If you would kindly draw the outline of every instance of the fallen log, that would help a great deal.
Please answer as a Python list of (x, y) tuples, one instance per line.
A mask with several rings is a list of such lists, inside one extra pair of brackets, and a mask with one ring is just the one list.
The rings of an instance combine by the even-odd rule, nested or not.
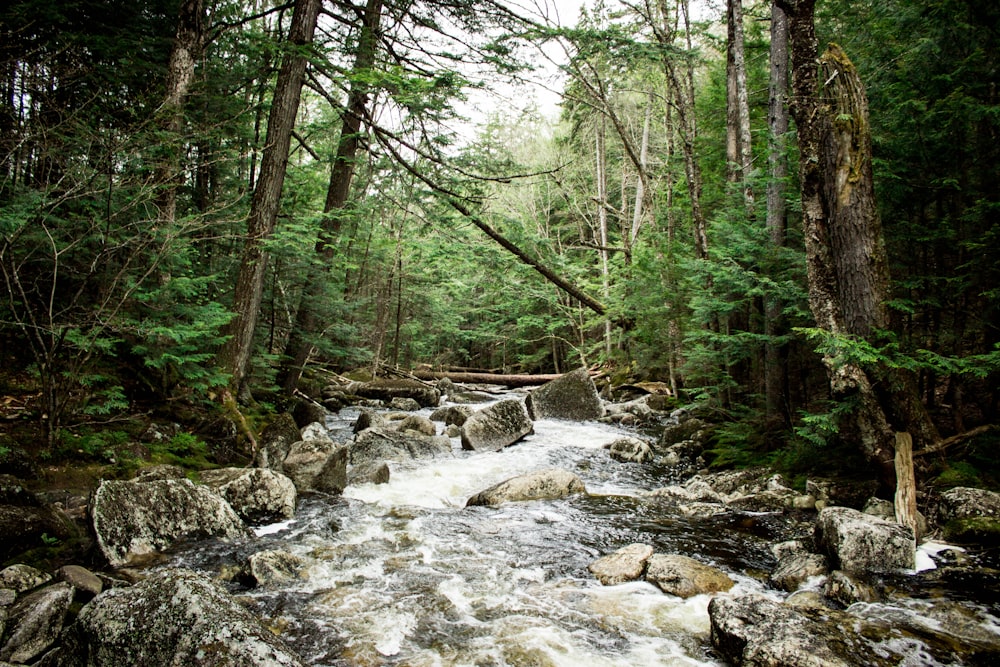
[(462, 372), (445, 372), (437, 371), (417, 370), (412, 372), (412, 375), (421, 380), (435, 380), (447, 378), (457, 383), (476, 384), (486, 384), (501, 385), (513, 388), (539, 385), (560, 378), (563, 374), (505, 374)]

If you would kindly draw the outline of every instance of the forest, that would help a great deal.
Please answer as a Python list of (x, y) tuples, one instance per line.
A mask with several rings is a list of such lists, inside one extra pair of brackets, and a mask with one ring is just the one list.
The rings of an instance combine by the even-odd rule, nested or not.
[(891, 475), (894, 435), (911, 434), (923, 481), (991, 487), (1000, 482), (996, 448), (1000, 383), (1000, 6), (991, 0), (595, 0), (572, 23), (540, 0), (9, 0), (0, 11), (0, 378), (1, 454), (21, 446), (41, 461), (121, 462), (130, 425), (150, 414), (185, 425), (215, 448), (225, 433), (249, 436), (299, 393), (314, 395), (327, 375), (471, 371), (547, 375), (587, 366), (611, 384), (662, 382), (678, 405), (696, 404), (720, 425), (709, 463), (721, 467), (766, 462), (793, 472), (845, 466)]

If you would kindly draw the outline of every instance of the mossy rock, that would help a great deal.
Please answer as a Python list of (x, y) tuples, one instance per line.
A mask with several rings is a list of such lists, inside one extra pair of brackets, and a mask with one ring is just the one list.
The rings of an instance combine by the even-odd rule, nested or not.
[(1000, 545), (1000, 518), (986, 517), (953, 518), (944, 525), (943, 536), (946, 541), (962, 543), (969, 543), (989, 545)]

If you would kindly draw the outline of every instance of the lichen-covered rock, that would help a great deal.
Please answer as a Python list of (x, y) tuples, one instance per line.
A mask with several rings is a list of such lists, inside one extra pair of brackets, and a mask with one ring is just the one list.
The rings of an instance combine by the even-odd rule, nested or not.
[(388, 407), (394, 410), (405, 411), (417, 411), (422, 407), (418, 401), (412, 398), (406, 397), (394, 397), (388, 402)]
[(604, 585), (614, 585), (641, 579), (645, 571), (647, 563), (654, 551), (653, 546), (638, 543), (629, 545), (599, 559), (588, 566), (589, 571)]
[(518, 441), (534, 432), (533, 424), (524, 403), (515, 399), (505, 399), (473, 413), (461, 427), (461, 440), (463, 449), (478, 451), (497, 451)]
[(272, 469), (279, 472), (283, 472), (283, 461), (289, 452), (292, 445), (302, 439), (299, 428), (291, 414), (286, 412), (276, 415), (260, 434), (258, 441), (258, 450), (255, 462), (256, 467)]
[(535, 472), (508, 479), (478, 493), (467, 501), (466, 506), (496, 506), (506, 502), (562, 498), (577, 493), (586, 493), (586, 487), (580, 478), (570, 471), (555, 468)]
[(987, 518), (1000, 520), (1000, 494), (990, 491), (967, 487), (955, 487), (942, 493), (938, 506), (938, 520), (942, 524), (957, 520)]
[(430, 415), (430, 420), (437, 422), (443, 422), (448, 425), (462, 426), (464, 423), (473, 412), (471, 407), (463, 405), (458, 406), (447, 406), (439, 408)]
[(205, 665), (235, 667), (250, 665), (257, 667), (298, 666), (303, 662), (280, 639), (262, 625), (256, 618), (215, 583), (189, 570), (172, 569), (160, 572), (134, 586), (107, 590), (85, 606), (64, 635), (60, 667), (118, 667), (122, 665)]
[(309, 565), (309, 559), (281, 550), (268, 550), (255, 553), (249, 556), (243, 570), (244, 577), (257, 586), (266, 586), (270, 584), (285, 582), (297, 578), (303, 569)]
[(330, 435), (325, 423), (321, 422), (312, 422), (304, 426), (300, 431), (301, 441), (316, 440), (323, 440), (332, 442)]
[(830, 637), (821, 625), (792, 608), (760, 595), (753, 594), (736, 598), (716, 597), (709, 604), (712, 643), (725, 659), (735, 665), (798, 667), (849, 667), (860, 664), (872, 664), (859, 659), (863, 657), (853, 653), (845, 643)]
[(347, 484), (347, 467), (350, 449), (344, 445), (338, 445), (328, 438), (304, 440), (293, 444), (283, 463), (284, 472), (292, 481), (298, 492), (313, 491), (335, 494), (342, 493)]
[[(683, 441), (695, 439), (697, 433), (707, 430), (707, 425), (702, 420), (692, 417), (684, 416), (676, 423), (665, 425), (659, 441), (659, 446), (664, 449), (668, 448)], [(698, 438), (696, 441), (699, 445), (703, 444), (703, 439)]]
[(427, 436), (435, 436), (437, 433), (435, 424), (428, 418), (417, 415), (408, 415), (400, 420), (396, 428), (401, 432), (409, 431)]
[(769, 579), (770, 583), (777, 588), (792, 592), (799, 588), (810, 579), (826, 575), (828, 571), (826, 558), (820, 555), (803, 551), (785, 556), (779, 560)]
[(386, 419), (379, 413), (370, 409), (362, 408), (359, 413), (358, 417), (355, 422), (353, 428), (353, 433), (359, 433), (369, 428), (378, 427), (383, 427), (387, 425)]
[(155, 552), (179, 540), (210, 537), (236, 538), (250, 535), (250, 531), (225, 500), (207, 487), (193, 484), (189, 479), (179, 480), (160, 480), (142, 483), (130, 481), (102, 481), (95, 491), (91, 507), (91, 519), (98, 546), (105, 557), (114, 566), (124, 565), (134, 557)]
[(0, 651), (0, 660), (16, 663), (27, 663), (32, 661), (48, 649), (56, 640), (62, 630), (65, 616), (73, 599), (74, 588), (67, 583), (61, 582), (33, 592), (18, 600), (9, 612), (7, 624), (10, 629), (6, 636), (6, 641)]
[(702, 563), (692, 558), (674, 554), (655, 554), (649, 558), (646, 568), (645, 580), (658, 586), (663, 592), (683, 598), (688, 598), (699, 594), (720, 592), (729, 590), (734, 584), (731, 578), (719, 569)]
[(397, 397), (414, 399), (422, 407), (437, 407), (440, 401), (440, 392), (436, 388), (414, 380), (398, 379), (400, 380), (378, 380), (367, 383), (362, 383), (352, 386), (353, 393), (363, 398), (380, 400), (387, 404), (391, 403), (392, 399)]
[(12, 590), (19, 594), (42, 585), (52, 580), (52, 575), (25, 564), (13, 564), (0, 571), (0, 588)]
[(616, 460), (626, 462), (644, 463), (652, 459), (653, 453), (651, 448), (648, 443), (637, 438), (627, 437), (617, 439), (606, 446), (609, 450), (610, 456)]
[(852, 575), (840, 570), (834, 570), (827, 578), (824, 584), (823, 592), (826, 597), (842, 604), (847, 607), (857, 602), (871, 603), (878, 601), (882, 597), (876, 588)]
[(854, 574), (875, 573), (886, 573), (902, 569), (912, 569), (915, 565), (915, 540), (909, 528), (845, 507), (827, 507), (820, 512), (816, 524), (816, 546), (829, 557), (834, 567)]
[(532, 391), (526, 399), (526, 405), (531, 419), (555, 418), (581, 421), (600, 419), (604, 414), (604, 407), (593, 381), (586, 368), (580, 368), (551, 381)]
[(388, 461), (402, 462), (417, 459), (451, 454), (452, 448), (450, 440), (443, 436), (428, 436), (413, 432), (400, 432), (383, 427), (373, 427), (358, 433), (350, 447), (350, 462), (355, 465)]
[(225, 468), (201, 473), (201, 482), (214, 489), (227, 501), (241, 519), (252, 525), (270, 522), (290, 518), (294, 515), (296, 503), (296, 489), (292, 480), (283, 474), (270, 470), (258, 468)]

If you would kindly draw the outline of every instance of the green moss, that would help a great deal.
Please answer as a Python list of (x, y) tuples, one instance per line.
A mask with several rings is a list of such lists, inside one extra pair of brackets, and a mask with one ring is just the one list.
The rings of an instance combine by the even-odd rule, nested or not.
[(970, 517), (972, 518), (953, 519), (944, 526), (944, 538), (948, 541), (995, 545), (1000, 544), (1000, 519), (988, 517)]

